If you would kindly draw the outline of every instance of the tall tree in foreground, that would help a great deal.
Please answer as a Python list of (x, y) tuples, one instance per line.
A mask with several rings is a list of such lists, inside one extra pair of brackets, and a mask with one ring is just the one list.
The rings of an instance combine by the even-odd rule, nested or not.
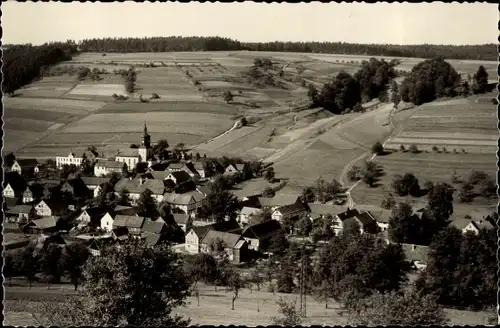
[(277, 301), (278, 307), (278, 311), (283, 317), (272, 317), (273, 324), (277, 325), (286, 326), (296, 326), (301, 324), (301, 319), (297, 312), (296, 307), (296, 301), (292, 301), (288, 302), (284, 299), (280, 297), (281, 298)]
[(188, 279), (184, 273), (180, 259), (170, 248), (163, 246), (152, 248), (139, 241), (130, 241), (118, 247), (110, 247), (103, 250), (101, 256), (91, 258), (85, 267), (84, 272), (85, 279), (82, 290), (84, 298), (79, 298), (55, 306), (47, 305), (44, 312), (48, 319), (48, 324), (67, 327), (83, 325), (98, 326), (120, 326), (124, 325), (145, 326), (177, 326), (184, 327), (189, 324), (189, 320), (184, 320), (179, 316), (173, 316), (171, 312), (173, 308), (185, 305), (185, 301), (189, 294), (189, 284)]
[(434, 299), (428, 295), (424, 296), (413, 293), (405, 293), (391, 292), (386, 294), (376, 293), (353, 304), (348, 310), (348, 324), (353, 325), (380, 326), (399, 325), (403, 326), (426, 325), (446, 325), (448, 320), (443, 309), (437, 305)]
[(488, 83), (488, 74), (484, 66), (480, 65), (478, 69), (473, 78), (474, 78), (473, 91), (474, 93), (478, 94), (486, 92), (487, 87)]

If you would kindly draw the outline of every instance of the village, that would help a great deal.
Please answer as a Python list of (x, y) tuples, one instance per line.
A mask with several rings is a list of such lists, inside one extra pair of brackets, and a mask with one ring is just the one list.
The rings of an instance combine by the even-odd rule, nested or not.
[[(304, 196), (274, 196), (258, 194), (238, 197), (232, 212), (207, 214), (209, 194), (218, 192), (209, 186), (220, 178), (241, 180), (248, 165), (234, 162), (214, 169), (215, 163), (197, 154), (196, 159), (186, 151), (153, 148), (145, 123), (143, 137), (139, 148), (120, 150), (114, 158), (101, 158), (95, 149), (79, 157), (72, 153), (41, 165), (36, 159), (11, 159), (10, 166), (4, 166), (5, 175), (3, 196), (6, 219), (4, 246), (8, 250), (24, 247), (35, 237), (45, 235), (60, 245), (76, 242), (85, 244), (92, 255), (99, 256), (101, 248), (132, 238), (140, 238), (152, 247), (164, 243), (171, 243), (176, 252), (187, 254), (212, 253), (216, 244), (221, 245), (231, 262), (236, 264), (251, 261), (267, 253), (272, 241), (282, 236), (301, 242), (311, 241), (311, 231), (316, 221), (328, 218), (333, 235), (340, 235), (346, 226), (358, 225), (360, 231), (378, 235), (390, 244), (387, 228), (392, 211), (367, 205), (346, 206), (341, 192), (334, 196), (341, 201), (322, 203)], [(407, 258), (417, 269), (425, 269), (428, 246), (402, 244)], [(449, 223), (465, 233), (471, 231), (477, 234), (481, 228), (493, 229), (495, 222), (489, 217), (481, 220), (454, 220)], [(259, 176), (273, 179), (274, 169), (257, 164), (257, 171), (245, 174), (247, 179)], [(412, 215), (422, 216), (422, 209), (417, 209)], [(21, 232), (25, 238), (19, 238)]]

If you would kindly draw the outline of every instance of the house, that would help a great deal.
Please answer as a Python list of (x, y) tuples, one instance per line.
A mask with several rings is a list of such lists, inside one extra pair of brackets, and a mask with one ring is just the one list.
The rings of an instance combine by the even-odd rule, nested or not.
[(224, 175), (230, 175), (242, 172), (244, 165), (242, 164), (230, 164), (225, 168)]
[(113, 212), (116, 214), (125, 215), (139, 215), (141, 210), (137, 207), (127, 206), (118, 205), (114, 208)]
[(243, 207), (238, 215), (238, 222), (241, 224), (248, 224), (252, 216), (258, 215), (258, 214), (262, 213), (262, 210), (258, 208), (247, 207)]
[(147, 233), (143, 235), (144, 240), (147, 245), (152, 247), (161, 244), (164, 240), (165, 242), (165, 236), (161, 234), (149, 233)]
[(197, 191), (202, 194), (206, 197), (208, 196), (211, 190), (209, 186), (205, 185), (201, 184), (203, 185), (197, 185), (196, 188)]
[(59, 229), (57, 229), (57, 225), (59, 218), (60, 217), (54, 216), (47, 216), (42, 218), (34, 220), (29, 221), (23, 228), (24, 233), (48, 233), (55, 232)]
[(74, 178), (76, 179), (71, 179), (64, 182), (61, 186), (61, 193), (67, 193), (72, 195), (72, 197), (79, 198), (85, 198), (89, 196), (90, 195), (90, 191), (89, 190), (86, 186), (83, 180), (79, 178)]
[(409, 261), (416, 269), (420, 270), (424, 270), (427, 264), (428, 259), (429, 247), (427, 246), (411, 244), (405, 244), (401, 244), (401, 245), (407, 261)]
[(471, 232), (477, 235), (479, 233), (479, 229), (480, 229), (477, 222), (472, 220), (470, 220), (463, 218), (458, 218), (450, 222), (449, 226), (453, 227), (459, 230), (464, 234)]
[(62, 200), (52, 198), (50, 199), (46, 199), (42, 200), (35, 205), (35, 212), (37, 216), (43, 217), (60, 216), (68, 210), (68, 206), (66, 202)]
[(119, 162), (102, 159), (100, 159), (95, 163), (94, 170), (94, 175), (97, 177), (101, 177), (109, 174), (114, 172), (119, 173), (121, 173), (128, 170), (128, 167), (126, 163)]
[(20, 175), (30, 177), (39, 173), (39, 164), (37, 160), (35, 159), (16, 159), (10, 169), (11, 172), (16, 172)]
[(206, 202), (206, 197), (202, 194), (196, 191), (191, 191), (184, 193), (180, 194), (176, 193), (165, 193), (162, 199), (172, 207), (177, 208), (181, 210), (186, 214), (191, 216), (195, 216), (196, 214)]
[(254, 225), (248, 227), (244, 229), (242, 233), (242, 237), (247, 241), (250, 249), (258, 251), (261, 250), (265, 250), (269, 245), (273, 237), (280, 234), (284, 234), (285, 232), (281, 225), (278, 221), (274, 220), (269, 220), (264, 222)]
[(198, 254), (200, 251), (201, 240), (205, 235), (208, 231), (213, 230), (232, 233), (237, 234), (241, 234), (242, 230), (238, 223), (234, 219), (229, 221), (222, 221), (222, 222), (204, 225), (198, 225), (193, 224), (193, 227), (186, 233), (185, 238), (185, 242), (186, 246), (185, 248), (186, 252), (193, 254)]
[(4, 231), (3, 236), (3, 245), (5, 250), (9, 250), (22, 248), (23, 247), (28, 246), (31, 240), (30, 236), (17, 233), (5, 233)]
[(278, 208), (272, 212), (272, 218), (277, 221), (280, 222), (287, 219), (296, 219), (305, 214), (308, 212), (307, 206), (299, 202), (293, 204), (282, 206)]
[(343, 231), (347, 226), (355, 224), (359, 227), (360, 233), (366, 232), (371, 233), (378, 233), (380, 229), (379, 228), (375, 219), (369, 212), (365, 211), (361, 211), (361, 212), (356, 209), (349, 209), (344, 212), (337, 215), (335, 219), (340, 219), (341, 223), (342, 221), (341, 228)]
[(82, 157), (76, 157), (74, 153), (70, 153), (68, 156), (64, 157), (56, 157), (56, 165), (58, 169), (65, 165), (70, 165), (81, 166), (83, 159)]
[(196, 190), (196, 183), (192, 179), (190, 175), (184, 171), (175, 171), (170, 173), (169, 173), (165, 180), (165, 186), (170, 189), (174, 189), (180, 193), (189, 191)]
[(33, 203), (34, 201), (38, 201), (42, 198), (43, 194), (43, 189), (44, 189), (42, 185), (38, 183), (28, 183), (28, 185), (24, 192), (22, 196), (22, 202), (25, 204)]
[(101, 255), (104, 248), (108, 247), (113, 244), (114, 240), (113, 236), (109, 235), (108, 236), (104, 236), (94, 237), (90, 239), (88, 243), (88, 247), (89, 251), (92, 256), (99, 256)]
[[(272, 210), (273, 211), (282, 206), (290, 205), (291, 204), (300, 203), (300, 199), (299, 196), (283, 195), (275, 195), (274, 197), (270, 198), (262, 197), (258, 197), (258, 200), (262, 208), (268, 208)], [(250, 199), (250, 196), (246, 198)]]
[(90, 225), (95, 227), (99, 227), (100, 225), (101, 220), (105, 214), (106, 215), (111, 209), (108, 207), (91, 207), (93, 208), (89, 208), (82, 210), (80, 214), (76, 217), (75, 221), (82, 225)]
[(21, 175), (16, 172), (9, 172), (4, 175), (3, 188), (3, 196), (6, 198), (21, 198), (27, 186), (26, 182)]
[(173, 218), (177, 225), (180, 226), (183, 231), (186, 232), (186, 226), (188, 222), (189, 218), (189, 215), (185, 214), (173, 214)]
[(137, 216), (138, 215), (133, 216), (125, 215), (116, 215), (114, 218), (113, 225), (113, 229), (124, 227), (128, 229), (129, 233), (136, 235), (138, 235), (141, 233), (141, 229), (145, 221), (145, 218)]
[(243, 238), (240, 234), (219, 231), (213, 230), (209, 230), (201, 240), (200, 247), (200, 251), (204, 253), (208, 253), (212, 251), (211, 249), (211, 245), (218, 240), (221, 240), (224, 246), (224, 250), (228, 257), (229, 261), (235, 263), (239, 263), (244, 262), (245, 258), (245, 251), (248, 250), (248, 244)]
[(4, 211), (6, 217), (15, 219), (16, 222), (20, 223), (24, 222), (28, 222), (31, 216), (32, 217), (35, 213), (34, 208), (30, 205), (19, 205), (11, 207)]
[(307, 206), (309, 209), (309, 216), (312, 221), (319, 219), (325, 218), (326, 216), (330, 215), (333, 217), (337, 215), (346, 211), (348, 207), (344, 206), (340, 206), (328, 204), (312, 203), (308, 203)]
[(205, 179), (207, 174), (206, 170), (205, 170), (203, 162), (199, 161), (189, 161), (188, 164), (191, 171), (193, 171), (193, 169), (196, 173), (193, 172), (194, 176), (195, 175), (197, 174), (201, 179)]
[(137, 149), (133, 149), (130, 148), (126, 149), (122, 149), (118, 150), (115, 156), (115, 161), (117, 162), (124, 163), (126, 164), (128, 168), (134, 168), (140, 160), (139, 155)]
[(131, 201), (135, 203), (139, 199), (141, 194), (147, 189), (148, 189), (152, 192), (152, 196), (159, 204), (163, 199), (165, 187), (163, 181), (152, 179), (145, 179), (141, 177), (137, 179), (122, 179), (118, 181), (115, 185), (114, 190), (117, 195), (121, 192), (128, 192)]
[(161, 235), (165, 233), (165, 231), (167, 228), (166, 224), (163, 220), (159, 221), (158, 220), (154, 221), (150, 220), (151, 219), (145, 219), (141, 228), (142, 232), (147, 233), (153, 234), (157, 234)]

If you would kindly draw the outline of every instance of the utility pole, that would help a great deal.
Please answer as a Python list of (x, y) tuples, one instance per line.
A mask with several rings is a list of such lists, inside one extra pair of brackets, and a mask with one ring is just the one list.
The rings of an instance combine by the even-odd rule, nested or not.
[(303, 268), (303, 278), (304, 276), (303, 283), (303, 303), (304, 301), (303, 310), (303, 317), (307, 317), (307, 313), (306, 309), (307, 309), (306, 303), (307, 297), (307, 286), (305, 276), (306, 278), (307, 270), (306, 272), (307, 266), (307, 256), (305, 253), (303, 259), (304, 259)]

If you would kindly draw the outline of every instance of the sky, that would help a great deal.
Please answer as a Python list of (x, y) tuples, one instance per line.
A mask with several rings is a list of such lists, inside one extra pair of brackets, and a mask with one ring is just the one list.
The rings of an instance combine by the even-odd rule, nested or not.
[(498, 14), (497, 5), (484, 3), (386, 3), (367, 4), (363, 3), (322, 3), (272, 4), (248, 2), (240, 3), (145, 3), (125, 2), (106, 3), (16, 2), (2, 2), (3, 44), (22, 43), (40, 44), (45, 42), (110, 37), (195, 36), (221, 36), (248, 42), (285, 41), (318, 41), (364, 43), (415, 44), (481, 44), (498, 42)]

